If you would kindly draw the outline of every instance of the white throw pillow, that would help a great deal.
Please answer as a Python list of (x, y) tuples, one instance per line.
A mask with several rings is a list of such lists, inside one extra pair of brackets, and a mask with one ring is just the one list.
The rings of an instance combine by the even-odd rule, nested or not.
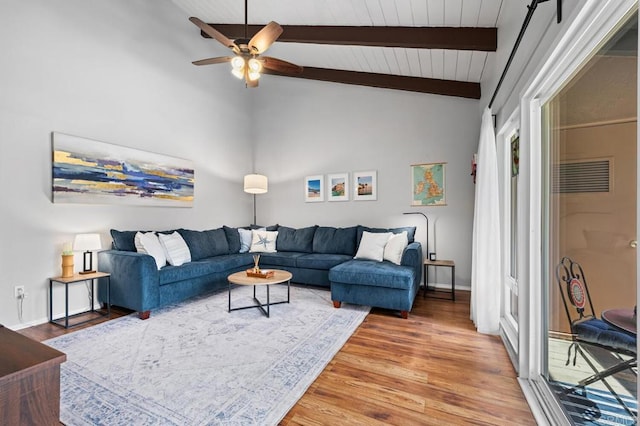
[(239, 234), (240, 238), (240, 253), (244, 253), (249, 252), (252, 241), (252, 232), (251, 230), (243, 229), (238, 229)]
[(383, 260), (384, 250), (388, 240), (393, 235), (391, 232), (383, 233), (373, 233), (365, 231), (364, 230), (355, 259), (367, 259), (380, 262)]
[(408, 244), (408, 238), (407, 233), (408, 232), (404, 231), (398, 234), (393, 234), (389, 239), (384, 249), (383, 259), (391, 262), (395, 264), (400, 265), (404, 251)]
[(176, 231), (171, 234), (158, 234), (159, 239), (165, 253), (168, 263), (174, 266), (178, 266), (191, 261), (191, 255), (188, 246), (180, 234)]
[(277, 231), (252, 230), (252, 240), (250, 250), (250, 252), (276, 252), (276, 241), (278, 233)]
[(158, 236), (153, 232), (141, 233), (143, 232), (137, 232), (134, 238), (134, 242), (137, 252), (151, 255), (154, 259), (157, 265), (157, 269), (161, 269), (167, 262), (163, 247), (160, 243)]

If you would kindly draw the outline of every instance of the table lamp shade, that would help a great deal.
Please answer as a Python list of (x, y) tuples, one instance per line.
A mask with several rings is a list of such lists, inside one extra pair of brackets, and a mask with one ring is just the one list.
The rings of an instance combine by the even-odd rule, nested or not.
[(96, 233), (92, 233), (90, 234), (77, 234), (74, 239), (73, 247), (74, 251), (86, 251), (99, 250), (101, 247), (101, 242), (100, 235)]
[(79, 273), (91, 273), (95, 272), (92, 268), (93, 255), (92, 251), (101, 249), (101, 242), (100, 235), (96, 233), (92, 233), (90, 234), (77, 234), (74, 239), (73, 247), (74, 251), (83, 251), (83, 271)]
[(244, 176), (244, 192), (252, 194), (265, 194), (268, 190), (268, 180), (266, 176), (258, 174), (249, 174)]

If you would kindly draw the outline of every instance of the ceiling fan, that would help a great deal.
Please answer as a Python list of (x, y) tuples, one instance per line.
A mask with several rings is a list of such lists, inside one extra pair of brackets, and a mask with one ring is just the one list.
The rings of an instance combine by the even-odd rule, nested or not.
[(284, 31), (278, 23), (271, 21), (259, 31), (250, 39), (248, 39), (247, 0), (245, 0), (245, 15), (244, 38), (232, 40), (195, 16), (188, 19), (197, 26), (205, 33), (233, 51), (236, 56), (215, 57), (191, 62), (195, 65), (206, 65), (230, 62), (232, 66), (232, 74), (240, 79), (244, 79), (246, 87), (257, 87), (262, 69), (272, 70), (282, 74), (291, 75), (299, 74), (304, 70), (301, 66), (273, 57), (261, 56), (277, 39)]

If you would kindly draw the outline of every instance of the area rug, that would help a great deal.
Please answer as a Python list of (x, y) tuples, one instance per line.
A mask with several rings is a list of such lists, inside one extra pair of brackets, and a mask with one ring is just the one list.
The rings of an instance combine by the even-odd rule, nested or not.
[(637, 401), (635, 398), (624, 395), (619, 395), (619, 397), (625, 405), (626, 409), (620, 403), (610, 392), (592, 388), (582, 388), (574, 389), (568, 384), (558, 382), (552, 383), (552, 387), (575, 425), (635, 425), (638, 412)]
[[(49, 340), (45, 343), (67, 354), (67, 362), (61, 365), (61, 421), (68, 425), (250, 425), (275, 425), (283, 418), (348, 339), (369, 312), (369, 308), (344, 304), (339, 310), (332, 306), (329, 290), (291, 286), (291, 303), (271, 306), (270, 318), (265, 317), (257, 308), (227, 312), (228, 296), (227, 290), (151, 312), (151, 317), (143, 322), (133, 314)], [(232, 288), (232, 307), (252, 304), (251, 287)], [(271, 286), (271, 302), (286, 299), (286, 286)]]

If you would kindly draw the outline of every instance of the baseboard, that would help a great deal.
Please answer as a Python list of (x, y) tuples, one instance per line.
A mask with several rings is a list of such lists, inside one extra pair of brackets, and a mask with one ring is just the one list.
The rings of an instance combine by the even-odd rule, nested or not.
[[(451, 283), (436, 283), (430, 282), (429, 284), (429, 288), (433, 288), (447, 290), (451, 291)], [(456, 291), (471, 291), (471, 287), (467, 285), (457, 285), (456, 283), (456, 288), (455, 286)]]
[[(7, 328), (11, 330), (16, 331), (27, 328), (44, 324), (50, 322), (48, 317), (38, 319), (34, 320), (25, 323), (21, 323), (13, 325), (5, 326)], [(70, 316), (81, 313), (85, 312), (90, 308), (87, 306), (79, 309), (71, 310), (69, 313)], [(64, 312), (60, 312), (53, 315), (57, 318), (64, 316)], [(94, 304), (94, 309), (97, 310), (101, 308), (100, 304)]]

